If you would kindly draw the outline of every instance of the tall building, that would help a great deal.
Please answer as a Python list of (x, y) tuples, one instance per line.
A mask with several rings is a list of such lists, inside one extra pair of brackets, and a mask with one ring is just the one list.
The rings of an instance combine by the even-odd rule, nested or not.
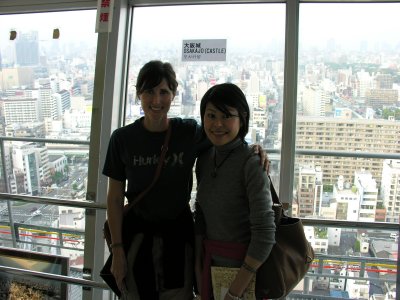
[(251, 94), (259, 94), (260, 92), (260, 79), (256, 72), (251, 72), (250, 79), (249, 77), (248, 93)]
[(356, 95), (362, 98), (364, 98), (367, 90), (372, 88), (372, 78), (370, 74), (364, 70), (359, 71), (361, 72), (357, 72), (356, 77), (357, 75), (357, 91)]
[(391, 89), (368, 89), (365, 94), (366, 100), (366, 104), (376, 109), (381, 109), (385, 107), (386, 106), (396, 106), (398, 102), (399, 97), (399, 93), (397, 90)]
[(61, 108), (63, 114), (66, 110), (70, 109), (71, 105), (71, 97), (70, 93), (66, 90), (62, 90), (57, 93), (58, 95), (59, 93), (61, 100)]
[(351, 67), (347, 69), (339, 69), (337, 73), (337, 80), (336, 82), (340, 87), (344, 88), (348, 86), (350, 86), (350, 80), (352, 73)]
[[(400, 143), (398, 143), (400, 134), (400, 123), (388, 120), (378, 120), (356, 119), (334, 118), (318, 118), (299, 116), (297, 120), (296, 145), (296, 149), (304, 149), (328, 151), (360, 152), (383, 153), (400, 153)], [(329, 156), (315, 156), (297, 155), (297, 162), (300, 166), (319, 165), (323, 171), (323, 184), (334, 184), (339, 175), (343, 175), (345, 181), (354, 182), (354, 172), (362, 169), (370, 171), (372, 175), (377, 181), (378, 187), (380, 187), (382, 171), (382, 160), (373, 158), (368, 159), (358, 158), (337, 157), (333, 158)]]
[(253, 126), (255, 126), (267, 129), (268, 127), (268, 118), (267, 111), (266, 111), (263, 109), (254, 109), (251, 115), (252, 121)]
[(325, 91), (318, 86), (307, 86), (302, 89), (301, 97), (301, 103), (304, 115), (309, 116), (324, 117), (327, 113), (328, 107), (330, 107), (326, 105), (330, 103), (330, 97), (329, 93)]
[(246, 98), (249, 105), (250, 111), (251, 115), (252, 114), (254, 109), (258, 109), (260, 108), (259, 103), (259, 93), (246, 93)]
[(388, 159), (383, 161), (382, 178), (382, 183), (381, 190), (383, 201), (384, 206), (386, 209), (386, 222), (390, 222), (399, 223), (400, 209), (400, 160), (394, 160)]
[(340, 174), (336, 185), (334, 185), (333, 194), (333, 198), (336, 204), (336, 215), (335, 219), (341, 220), (358, 221), (360, 196), (356, 188), (352, 188), (350, 183), (344, 181), (344, 177)]
[(392, 89), (393, 87), (393, 76), (389, 74), (377, 74), (375, 77), (375, 85), (377, 89)]
[(322, 193), (323, 189), (322, 182), (322, 172), (320, 167), (300, 167), (298, 181), (299, 179), (297, 190), (298, 213), (300, 217), (319, 216), (320, 214), (322, 203)]
[(17, 187), (22, 185), (22, 178), (21, 174), (24, 174), (23, 181), (23, 187), (24, 191), (21, 191), (21, 188), (18, 188), (18, 192), (20, 192), (31, 195), (38, 195), (40, 187), (39, 170), (39, 164), (37, 158), (33, 149), (27, 149), (23, 146), (17, 147), (19, 146), (14, 145), (12, 158), (13, 162), (14, 173), (16, 177)]
[(0, 89), (4, 90), (13, 89), (16, 87), (24, 86), (31, 87), (33, 86), (34, 78), (34, 71), (33, 67), (27, 66), (22, 67), (10, 68), (4, 68), (0, 69)]
[(369, 171), (362, 170), (355, 172), (354, 184), (360, 196), (359, 211), (359, 221), (368, 222), (375, 222), (375, 217), (378, 195), (378, 190), (376, 182), (372, 175)]
[(197, 83), (196, 101), (196, 102), (200, 102), (202, 98), (208, 89), (208, 83), (203, 80), (202, 80)]
[(53, 91), (49, 88), (40, 88), (39, 90), (40, 116), (40, 120), (43, 120), (45, 118), (56, 118), (60, 117), (61, 113), (61, 97), (53, 97)]
[(37, 122), (39, 118), (39, 114), (38, 99), (31, 98), (31, 99), (22, 98), (20, 99), (5, 99), (1, 100), (4, 110), (4, 114), (5, 124), (22, 123)]
[(38, 195), (43, 184), (49, 183), (50, 179), (49, 161), (47, 149), (46, 147), (37, 146), (35, 143), (28, 144), (21, 142), (13, 142), (12, 149), (12, 155), (13, 173), (16, 184), (17, 193), (23, 193), (31, 195)]
[(37, 31), (33, 31), (28, 33), (19, 33), (15, 45), (17, 66), (34, 66), (39, 65), (39, 40)]

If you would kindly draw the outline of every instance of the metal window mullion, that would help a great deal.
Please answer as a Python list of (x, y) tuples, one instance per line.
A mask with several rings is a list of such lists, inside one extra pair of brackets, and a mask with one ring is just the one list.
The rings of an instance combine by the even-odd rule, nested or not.
[(293, 196), (294, 169), (295, 159), (295, 145), (296, 123), (297, 95), (298, 56), (298, 39), (299, 17), (299, 0), (294, 0), (286, 2), (286, 16), (285, 39), (284, 83), (283, 98), (282, 133), (281, 158), (280, 166), (279, 195), (282, 202), (290, 208)]
[[(100, 135), (102, 123), (102, 109), (104, 93), (105, 69), (107, 57), (107, 53), (108, 33), (99, 33), (96, 54), (96, 61), (93, 96), (93, 103), (90, 138), (87, 188), (86, 199), (93, 201), (99, 201), (98, 196), (98, 188), (102, 186), (98, 179), (99, 160), (100, 142)], [(101, 212), (92, 213), (94, 209), (86, 209), (85, 214), (85, 236), (84, 259), (84, 274), (88, 274), (87, 279), (97, 278), (96, 273), (95, 261), (97, 256), (100, 260), (104, 260), (104, 255), (96, 250), (96, 241), (101, 238), (95, 233), (98, 226), (96, 223), (97, 218), (105, 214)], [(101, 299), (101, 295), (92, 289), (82, 289), (82, 299), (86, 299), (90, 300)]]
[[(90, 144), (87, 195), (87, 199), (102, 205), (106, 203), (107, 186), (108, 180), (102, 173), (102, 168), (105, 158), (111, 132), (121, 124), (121, 104), (123, 100), (122, 84), (126, 75), (122, 70), (127, 67), (124, 58), (125, 54), (128, 8), (128, 0), (115, 0), (111, 32), (99, 33), (96, 62), (94, 94)], [(85, 236), (84, 273), (87, 279), (98, 281), (102, 281), (99, 275), (104, 264), (105, 246), (102, 230), (106, 214), (106, 210), (86, 209), (86, 215)], [(85, 289), (81, 298), (93, 300), (102, 298), (102, 291)]]

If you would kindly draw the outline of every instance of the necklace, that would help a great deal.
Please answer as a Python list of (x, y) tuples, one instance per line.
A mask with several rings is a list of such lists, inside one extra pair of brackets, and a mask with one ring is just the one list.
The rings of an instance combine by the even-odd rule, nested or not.
[(212, 178), (216, 178), (217, 174), (218, 167), (219, 168), (220, 168), (230, 155), (233, 153), (234, 149), (230, 150), (229, 152), (222, 160), (219, 164), (217, 164), (216, 157), (216, 151), (214, 148), (214, 169), (211, 174)]

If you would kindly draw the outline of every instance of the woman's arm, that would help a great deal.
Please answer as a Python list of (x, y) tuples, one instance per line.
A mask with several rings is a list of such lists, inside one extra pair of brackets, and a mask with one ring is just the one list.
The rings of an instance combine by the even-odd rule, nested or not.
[(236, 277), (230, 286), (229, 293), (225, 296), (225, 300), (234, 299), (230, 296), (242, 296), (256, 272), (261, 265), (268, 257), (275, 241), (275, 232), (274, 213), (272, 207), (272, 199), (270, 189), (270, 184), (267, 173), (259, 167), (259, 156), (253, 155), (247, 161), (244, 167), (244, 180), (249, 207), (250, 234), (251, 234), (250, 242), (245, 259)]
[(251, 281), (255, 275), (258, 268), (261, 266), (262, 262), (251, 257), (247, 255), (244, 260), (243, 264), (235, 278), (231, 284), (228, 292), (225, 296), (224, 300), (229, 300), (236, 299), (235, 297), (239, 298), (243, 295)]
[(115, 278), (118, 287), (121, 292), (126, 290), (124, 279), (127, 273), (127, 265), (126, 258), (122, 242), (122, 223), (123, 215), (124, 197), (125, 183), (111, 178), (109, 178), (108, 183), (107, 206), (107, 211), (112, 243), (113, 260), (112, 262), (111, 271)]

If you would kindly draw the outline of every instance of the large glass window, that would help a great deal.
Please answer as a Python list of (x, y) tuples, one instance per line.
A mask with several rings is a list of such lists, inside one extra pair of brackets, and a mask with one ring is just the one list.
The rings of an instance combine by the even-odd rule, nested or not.
[[(94, 74), (97, 35), (94, 31), (96, 11), (76, 11), (74, 12), (65, 12), (7, 15), (0, 16), (0, 61), (0, 101), (1, 105), (0, 120), (0, 135), (7, 138), (1, 140), (3, 153), (5, 159), (2, 174), (3, 178), (2, 191), (14, 194), (41, 195), (70, 199), (84, 199), (85, 181), (87, 174), (88, 144), (90, 132)], [(84, 20), (89, 26), (83, 26), (74, 20)]]
[[(397, 33), (400, 29), (400, 24), (395, 18), (400, 12), (400, 3), (335, 3), (311, 4), (300, 4), (298, 84), (296, 139), (296, 150), (303, 153), (296, 156), (295, 192), (292, 213), (301, 217), (367, 222), (382, 222), (399, 223), (399, 201), (394, 200), (399, 191), (400, 160), (395, 158), (400, 152), (400, 106), (399, 102), (400, 80), (399, 72), (400, 58), (400, 38)], [(382, 257), (382, 248), (390, 249), (385, 257), (393, 262), (385, 265), (395, 269), (398, 245), (398, 233), (371, 230), (343, 228), (314, 228), (310, 235), (310, 241), (318, 253), (344, 257), (359, 256), (368, 259)], [(329, 272), (336, 276), (360, 276), (357, 281), (350, 279), (339, 279), (336, 284), (331, 280), (326, 283), (324, 277), (315, 277), (313, 283), (322, 295), (331, 296), (333, 291), (345, 291), (350, 298), (357, 299), (367, 298), (372, 295), (395, 293), (396, 272), (387, 272), (374, 265), (363, 272), (349, 269), (347, 263)], [(322, 243), (326, 244), (325, 249), (318, 247)]]
[[(125, 119), (128, 124), (143, 115), (135, 94), (135, 84), (139, 69), (147, 61), (157, 59), (171, 62), (179, 79), (178, 94), (173, 102), (169, 115), (174, 116), (194, 118), (200, 122), (199, 105), (202, 97), (209, 87), (217, 83), (231, 82), (239, 86), (246, 95), (252, 112), (248, 140), (252, 143), (259, 143), (267, 147), (278, 146), (279, 134), (278, 125), (281, 120), (281, 114), (284, 59), (285, 9), (284, 4), (255, 4), (241, 5), (207, 5), (134, 8), (133, 30), (130, 57), (128, 97)], [(214, 39), (226, 39), (226, 59), (222, 61), (185, 61), (182, 54), (183, 42), (187, 40), (211, 40)]]
[[(97, 38), (95, 31), (96, 11), (75, 11), (25, 14), (0, 15), (0, 118), (1, 176), (0, 191), (5, 193), (73, 200), (82, 200), (86, 198), (89, 144)], [(84, 247), (85, 209), (9, 200), (3, 200), (0, 204), (1, 246), (14, 247), (20, 249), (60, 255), (69, 258), (68, 273), (74, 276), (82, 276)], [(81, 294), (81, 287), (70, 286), (70, 298)], [(85, 20), (84, 26), (76, 20)]]
[[(392, 182), (399, 176), (399, 161), (389, 158), (359, 157), (366, 153), (392, 154), (400, 153), (400, 106), (399, 102), (400, 80), (399, 73), (400, 55), (400, 37), (394, 33), (400, 30), (400, 23), (396, 21), (396, 15), (400, 13), (400, 4), (386, 3), (376, 4), (340, 4), (301, 4), (300, 9), (299, 66), (297, 112), (296, 149), (346, 152), (348, 156), (300, 155), (295, 159), (298, 172), (297, 189), (297, 201), (300, 205), (298, 212), (300, 216), (323, 216), (323, 211), (330, 207), (329, 201), (324, 201), (323, 197), (329, 195), (337, 200), (341, 193), (347, 193), (357, 204), (354, 211), (347, 211), (345, 216), (334, 218), (375, 222), (377, 209), (386, 209), (386, 217), (380, 221), (399, 223), (399, 214), (395, 212), (393, 201), (390, 205), (390, 194), (399, 190)], [(316, 201), (302, 206), (303, 200), (312, 194)], [(308, 186), (303, 185), (306, 177)], [(371, 210), (362, 209), (363, 205)], [(302, 191), (307, 196), (302, 198)]]

